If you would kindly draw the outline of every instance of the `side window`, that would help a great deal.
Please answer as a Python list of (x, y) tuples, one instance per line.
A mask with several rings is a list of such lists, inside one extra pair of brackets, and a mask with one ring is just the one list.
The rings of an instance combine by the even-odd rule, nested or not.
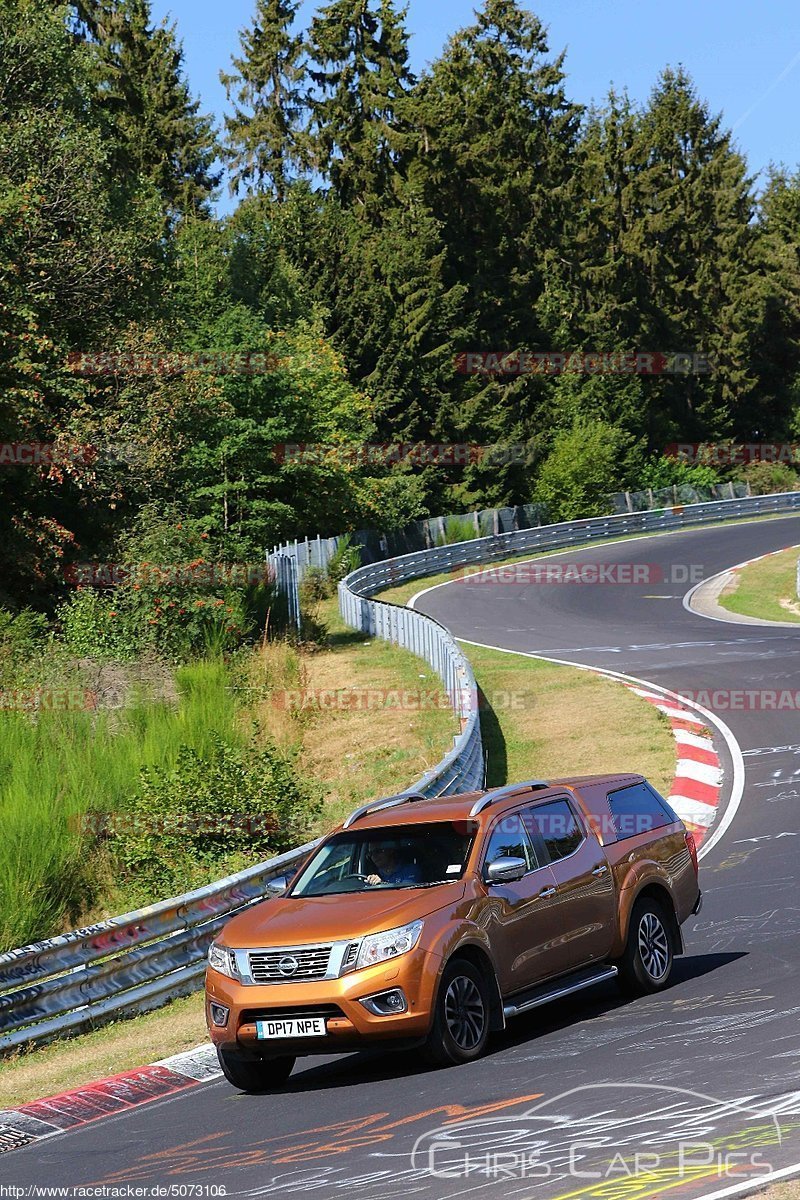
[(556, 861), (570, 855), (580, 846), (584, 836), (577, 819), (567, 800), (557, 800), (533, 807), (530, 813), (551, 860)]
[(501, 858), (510, 857), (522, 858), (527, 862), (529, 870), (539, 866), (534, 850), (519, 813), (513, 813), (500, 818), (493, 828), (488, 838), (487, 849), (484, 861), (484, 867)]
[(674, 818), (660, 799), (646, 784), (637, 784), (608, 794), (608, 799), (618, 839), (622, 840), (643, 833), (651, 832), (673, 823)]

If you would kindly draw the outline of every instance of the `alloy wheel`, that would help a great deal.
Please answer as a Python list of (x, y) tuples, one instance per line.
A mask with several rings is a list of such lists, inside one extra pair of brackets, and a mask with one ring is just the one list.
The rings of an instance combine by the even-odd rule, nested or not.
[(667, 934), (660, 919), (653, 912), (646, 912), (643, 916), (639, 925), (638, 936), (638, 947), (643, 966), (648, 975), (652, 980), (657, 981), (663, 977), (669, 967), (669, 943)]
[(479, 1043), (483, 1035), (486, 1019), (486, 1011), (481, 994), (475, 982), (467, 976), (458, 976), (450, 982), (445, 998), (445, 1019), (450, 1036), (459, 1048), (464, 1051), (473, 1050)]

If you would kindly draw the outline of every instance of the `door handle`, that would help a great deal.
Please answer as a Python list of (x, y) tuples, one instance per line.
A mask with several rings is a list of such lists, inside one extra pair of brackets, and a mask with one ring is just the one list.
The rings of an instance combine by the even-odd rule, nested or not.
[(540, 892), (536, 898), (548, 898), (556, 894), (557, 889), (554, 887), (549, 887), (540, 891)]
[(608, 873), (608, 868), (606, 864), (601, 864), (592, 870), (591, 874), (596, 877), (601, 877)]

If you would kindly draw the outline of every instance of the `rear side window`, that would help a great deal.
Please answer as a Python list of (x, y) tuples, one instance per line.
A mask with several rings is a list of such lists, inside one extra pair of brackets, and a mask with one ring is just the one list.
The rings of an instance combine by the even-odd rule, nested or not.
[(583, 840), (583, 832), (569, 803), (565, 800), (558, 800), (529, 809), (529, 815), (545, 845), (551, 861), (556, 861), (572, 854), (580, 845)]
[(651, 832), (671, 824), (675, 819), (657, 795), (645, 784), (637, 784), (609, 794), (608, 799), (618, 839), (622, 840), (639, 834)]

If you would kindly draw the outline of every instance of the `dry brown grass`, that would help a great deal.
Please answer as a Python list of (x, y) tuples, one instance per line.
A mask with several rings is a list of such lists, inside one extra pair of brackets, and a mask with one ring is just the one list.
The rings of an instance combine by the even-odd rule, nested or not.
[(800, 1200), (800, 1179), (794, 1179), (783, 1183), (775, 1184), (759, 1192), (752, 1194), (760, 1200)]
[(404, 789), (439, 760), (450, 747), (459, 728), (440, 681), (428, 665), (410, 653), (345, 630), (331, 606), (324, 613), (334, 640), (334, 651), (310, 655), (304, 658), (306, 686), (313, 695), (337, 700), (327, 711), (312, 710), (306, 716), (300, 761), (305, 772), (324, 781), (328, 793), (326, 819), (329, 826), (357, 804), (374, 795), (388, 795)]
[(464, 645), (476, 674), (479, 685), (492, 706), (483, 712), (482, 728), (489, 759), (489, 782), (495, 784), (532, 777), (555, 778), (573, 775), (636, 771), (646, 775), (661, 792), (668, 795), (675, 775), (676, 749), (667, 718), (621, 684), (586, 671), (525, 657)]

